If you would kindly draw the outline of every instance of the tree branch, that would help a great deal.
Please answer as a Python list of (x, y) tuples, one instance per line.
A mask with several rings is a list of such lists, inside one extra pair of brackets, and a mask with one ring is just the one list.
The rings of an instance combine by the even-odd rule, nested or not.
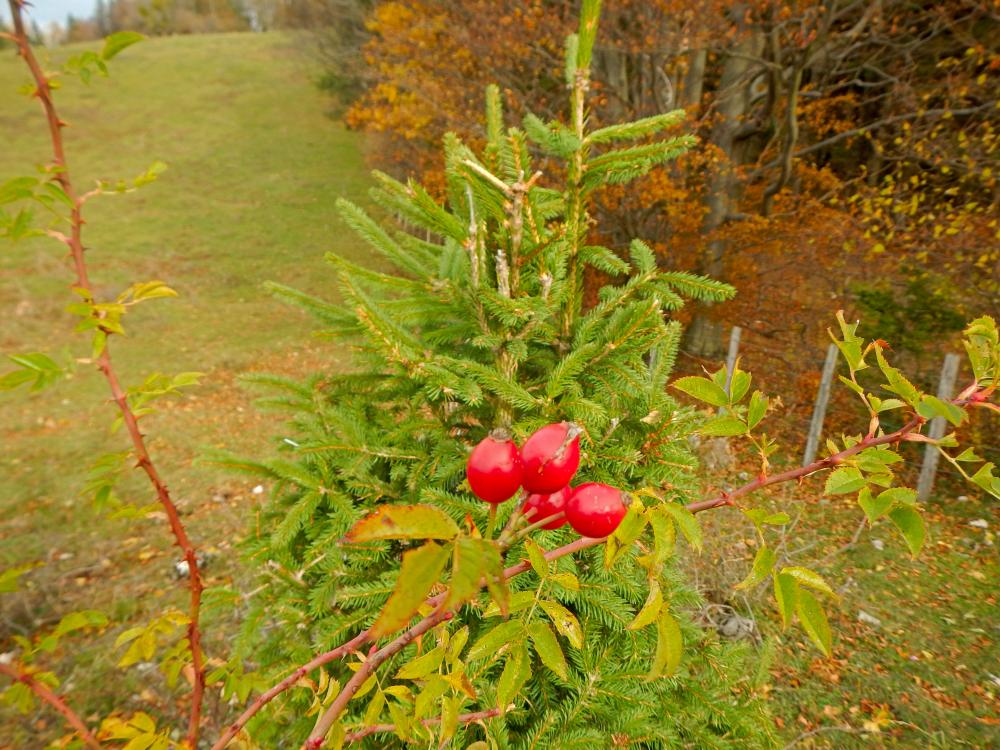
[[(395, 731), (395, 724), (379, 724), (366, 727), (360, 730), (346, 734), (344, 740), (345, 744), (354, 742), (372, 734), (381, 733), (390, 733)], [(487, 710), (471, 713), (462, 714), (458, 715), (458, 724), (464, 724), (474, 723), (481, 720), (498, 716), (500, 712), (499, 707)], [(440, 718), (423, 719), (422, 725), (427, 726), (440, 723)]]
[[(949, 116), (961, 116), (974, 114), (994, 108), (998, 102), (994, 100), (975, 107), (961, 108), (939, 108), (907, 113), (884, 118), (865, 125), (842, 132), (796, 151), (793, 156), (798, 158), (822, 149), (844, 140), (884, 126), (915, 119)], [(775, 166), (773, 162), (769, 166)]]
[[(203, 586), (195, 549), (188, 536), (167, 488), (151, 460), (144, 438), (112, 362), (109, 346), (106, 342), (98, 361), (98, 369), (104, 374), (129, 434), (139, 466), (146, 474), (167, 516), (172, 533), (187, 562), (190, 605), (187, 633), (195, 676), (192, 691), (192, 701), (186, 742), (192, 748), (196, 747), (200, 728), (205, 680), (205, 670), (199, 623), (201, 598)], [(28, 39), (23, 18), (24, 0), (8, 0), (13, 21), (15, 42), (36, 84), (35, 96), (41, 102), (48, 123), (53, 155), (53, 165), (58, 168), (54, 176), (72, 204), (70, 220), (71, 232), (65, 241), (69, 248), (76, 275), (76, 286), (93, 296), (93, 288), (89, 278), (82, 240), (82, 200), (75, 191), (67, 166), (62, 135), (63, 122), (55, 109), (49, 80), (39, 64)]]
[(47, 703), (62, 715), (66, 721), (76, 732), (87, 746), (95, 750), (101, 750), (102, 746), (87, 727), (79, 715), (68, 706), (62, 697), (56, 694), (44, 684), (38, 681), (29, 673), (15, 668), (7, 664), (0, 662), (0, 673), (9, 676), (14, 682), (24, 684), (41, 700)]

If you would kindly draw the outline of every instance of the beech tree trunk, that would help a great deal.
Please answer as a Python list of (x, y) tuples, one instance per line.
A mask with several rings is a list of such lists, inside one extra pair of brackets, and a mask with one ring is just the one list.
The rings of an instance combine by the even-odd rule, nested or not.
[[(759, 54), (761, 39), (759, 34), (745, 33), (739, 38), (725, 58), (716, 94), (715, 123), (709, 141), (718, 149), (720, 161), (709, 178), (706, 199), (706, 215), (703, 227), (704, 234), (709, 238), (699, 271), (717, 279), (725, 279), (725, 262), (728, 243), (717, 235), (731, 216), (737, 213), (739, 204), (739, 183), (735, 169), (743, 162), (738, 133), (746, 118), (750, 102), (750, 84), (757, 69), (751, 58)], [(687, 333), (686, 349), (697, 356), (716, 357), (721, 355), (723, 348), (721, 324), (709, 317), (703, 308), (695, 316)]]

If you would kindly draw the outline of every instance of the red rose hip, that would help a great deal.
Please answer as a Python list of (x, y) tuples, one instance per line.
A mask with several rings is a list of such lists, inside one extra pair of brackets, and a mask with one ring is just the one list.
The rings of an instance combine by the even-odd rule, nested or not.
[(605, 484), (595, 483), (585, 483), (576, 488), (566, 503), (565, 510), (567, 520), (575, 531), (586, 537), (599, 538), (607, 536), (614, 532), (626, 514), (629, 501), (629, 496), (617, 488)]
[(509, 433), (502, 430), (495, 430), (474, 448), (467, 461), (467, 477), (473, 493), (484, 501), (495, 504), (502, 503), (516, 494), (522, 484), (523, 466), (521, 456)]
[(541, 427), (527, 439), (522, 447), (521, 456), (524, 466), (523, 486), (529, 493), (551, 494), (567, 486), (578, 469), (580, 460), (579, 437), (581, 430), (575, 423), (562, 422)]
[[(527, 498), (522, 506), (522, 513), (527, 516), (529, 523), (534, 523), (540, 521), (564, 511), (566, 503), (572, 493), (572, 487), (567, 486), (556, 492), (549, 494), (532, 494)], [(552, 530), (563, 526), (567, 519), (563, 516), (541, 527), (548, 530)]]

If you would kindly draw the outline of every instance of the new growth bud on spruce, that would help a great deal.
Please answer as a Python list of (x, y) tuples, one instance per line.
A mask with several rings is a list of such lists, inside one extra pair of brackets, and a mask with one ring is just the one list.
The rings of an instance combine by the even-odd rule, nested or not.
[(527, 439), (522, 447), (521, 456), (524, 466), (523, 485), (529, 493), (548, 494), (556, 492), (567, 486), (579, 467), (580, 460), (579, 437), (582, 428), (571, 422), (562, 422), (541, 427)]
[[(521, 510), (532, 524), (563, 512), (566, 504), (574, 489), (568, 485), (556, 492), (549, 494), (531, 494), (525, 501)], [(565, 525), (566, 519), (564, 515), (541, 527), (547, 530), (552, 530)]]
[(566, 504), (565, 511), (567, 520), (574, 529), (583, 536), (595, 538), (606, 537), (615, 531), (626, 514), (631, 499), (628, 494), (614, 487), (599, 483), (586, 483), (578, 487), (572, 494)]
[(469, 457), (467, 464), (467, 477), (473, 493), (484, 501), (495, 504), (502, 503), (515, 495), (521, 486), (523, 474), (522, 458), (509, 432), (501, 428), (492, 432), (475, 447)]

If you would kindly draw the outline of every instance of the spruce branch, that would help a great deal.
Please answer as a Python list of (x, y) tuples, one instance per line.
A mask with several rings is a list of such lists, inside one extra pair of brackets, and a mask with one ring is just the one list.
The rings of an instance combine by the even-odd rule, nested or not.
[(35, 679), (29, 672), (17, 669), (0, 661), (0, 673), (9, 677), (16, 683), (24, 684), (41, 700), (49, 704), (64, 717), (65, 721), (73, 728), (86, 745), (94, 750), (101, 750), (102, 746), (88, 728), (80, 716), (66, 703), (64, 699), (55, 693), (43, 683)]
[[(205, 680), (205, 669), (199, 621), (203, 583), (194, 546), (191, 542), (167, 487), (150, 457), (145, 440), (111, 357), (109, 343), (106, 342), (97, 360), (97, 367), (104, 375), (132, 443), (138, 467), (144, 471), (163, 508), (176, 543), (182, 551), (188, 566), (188, 585), (190, 592), (189, 621), (187, 631), (194, 673), (188, 731), (185, 740), (191, 748), (196, 748), (200, 728)], [(74, 287), (84, 291), (93, 299), (94, 289), (89, 277), (82, 237), (84, 221), (82, 214), (83, 198), (78, 195), (72, 182), (66, 159), (62, 131), (66, 124), (59, 116), (54, 104), (50, 80), (42, 69), (31, 46), (25, 27), (23, 12), (27, 4), (24, 0), (9, 0), (14, 29), (14, 40), (35, 82), (34, 96), (41, 102), (48, 123), (56, 180), (71, 203), (70, 234), (61, 239), (69, 249), (76, 275)]]

